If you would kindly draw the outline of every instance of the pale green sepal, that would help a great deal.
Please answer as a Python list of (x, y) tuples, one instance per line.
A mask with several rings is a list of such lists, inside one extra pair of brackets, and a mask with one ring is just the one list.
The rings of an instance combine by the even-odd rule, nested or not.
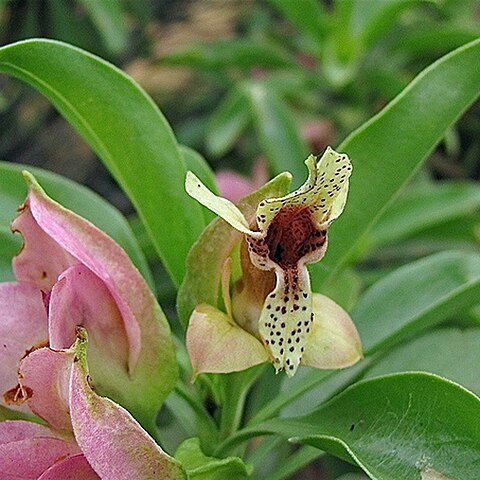
[(186, 344), (192, 367), (194, 378), (201, 373), (226, 373), (244, 370), (251, 367), (268, 361), (269, 357), (267, 351), (258, 339), (238, 326), (224, 313), (209, 305), (203, 304), (198, 306), (191, 315), (186, 335)]
[(257, 238), (262, 237), (263, 233), (250, 230), (249, 226), (244, 216), (238, 208), (233, 203), (226, 199), (215, 195), (202, 183), (196, 175), (189, 171), (186, 176), (185, 187), (188, 194), (200, 203), (218, 215), (227, 222), (234, 228), (244, 234)]
[(332, 300), (322, 294), (313, 294), (313, 303), (314, 319), (310, 335), (307, 340), (301, 363), (303, 365), (321, 369), (333, 369), (344, 368), (353, 365), (362, 358), (362, 348), (360, 339), (356, 328), (348, 313)]
[(236, 457), (218, 458), (206, 456), (201, 449), (199, 438), (189, 438), (182, 443), (177, 449), (175, 453), (175, 457), (183, 466), (186, 470), (189, 480), (221, 480), (230, 479), (241, 480), (250, 478), (252, 470), (251, 466), (245, 465), (240, 457)]

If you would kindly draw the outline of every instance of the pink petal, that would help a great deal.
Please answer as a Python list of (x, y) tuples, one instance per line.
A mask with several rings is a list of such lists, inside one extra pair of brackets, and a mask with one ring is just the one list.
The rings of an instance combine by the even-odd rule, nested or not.
[(70, 266), (79, 262), (66, 251), (54, 240), (43, 231), (32, 216), (29, 206), (29, 200), (27, 199), (19, 214), (11, 224), (12, 230), (20, 232), (23, 238), (24, 244), (22, 249), (18, 255), (13, 259), (12, 265), (15, 276), (18, 281), (27, 282), (32, 282), (47, 293), (56, 281), (61, 272)]
[(0, 393), (3, 394), (7, 390), (13, 388), (17, 383), (17, 372), (21, 358), (33, 348), (47, 344), (47, 317), (40, 290), (31, 284), (23, 283), (0, 283)]
[(49, 330), (50, 344), (53, 349), (69, 348), (74, 343), (76, 336), (76, 326), (81, 325), (89, 331), (89, 357), (92, 375), (96, 385), (102, 386), (103, 392), (118, 399), (125, 395), (123, 386), (129, 382), (128, 367), (128, 346), (125, 325), (118, 309), (117, 305), (104, 282), (83, 265), (77, 265), (66, 270), (60, 277), (58, 282), (53, 287), (50, 299)]
[(151, 422), (161, 403), (172, 389), (176, 378), (176, 366), (174, 352), (168, 323), (155, 298), (141, 275), (118, 244), (88, 221), (71, 212), (49, 198), (28, 172), (23, 173), (29, 185), (28, 203), (33, 216), (41, 229), (102, 281), (112, 296), (123, 319), (128, 345), (128, 371), (130, 375), (130, 382), (123, 387), (124, 397), (129, 399), (128, 404), (122, 400), (143, 422)]
[(35, 437), (3, 444), (0, 447), (0, 478), (3, 480), (32, 480), (36, 479), (47, 469), (52, 465), (68, 456), (77, 454), (79, 451), (76, 445), (65, 441), (61, 439), (44, 437)]
[(31, 422), (19, 420), (8, 420), (0, 422), (0, 445), (12, 442), (15, 442), (36, 437), (49, 437), (54, 435), (49, 428), (43, 425)]
[(21, 362), (20, 373), (21, 385), (32, 393), (28, 400), (28, 404), (31, 410), (46, 421), (53, 427), (59, 430), (71, 431), (68, 400), (69, 396), (69, 384), (72, 364), (74, 356), (73, 351), (55, 351), (48, 348), (41, 348), (31, 353)]
[(200, 373), (226, 373), (243, 370), (270, 360), (268, 354), (262, 343), (252, 335), (234, 323), (226, 314), (211, 306), (202, 304), (195, 309), (190, 318), (186, 338), (186, 344), (193, 370), (194, 377)]
[[(50, 199), (38, 186), (30, 183), (27, 203), (34, 218), (41, 229), (55, 242), (104, 281), (116, 302), (124, 320), (129, 342), (129, 360), (130, 370), (134, 369), (139, 357), (141, 346), (141, 334), (138, 323), (143, 314), (147, 303), (151, 298), (151, 293), (142, 277), (122, 248), (107, 235), (89, 222)], [(62, 271), (69, 267), (65, 266)]]
[(43, 473), (37, 480), (98, 480), (100, 478), (95, 472), (85, 458), (83, 454), (72, 456), (55, 464)]
[(185, 479), (181, 466), (164, 452), (142, 428), (127, 411), (107, 398), (98, 396), (90, 387), (87, 380), (86, 366), (81, 364), (84, 356), (80, 352), (79, 361), (74, 363), (72, 371), (70, 408), (75, 437), (82, 451), (90, 464), (103, 480), (151, 480), (156, 478), (166, 480)]

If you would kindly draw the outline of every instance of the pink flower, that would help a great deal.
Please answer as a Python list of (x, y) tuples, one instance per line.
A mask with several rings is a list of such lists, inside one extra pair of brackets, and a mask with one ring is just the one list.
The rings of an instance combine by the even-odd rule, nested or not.
[(63, 480), (71, 479), (86, 480), (102, 479), (107, 480), (150, 480), (156, 478), (168, 480), (185, 479), (184, 473), (180, 465), (165, 453), (141, 427), (127, 411), (109, 399), (97, 395), (90, 387), (86, 357), (87, 343), (86, 330), (79, 328), (77, 341), (71, 349), (55, 350), (45, 347), (33, 351), (21, 361), (19, 372), (19, 397), (23, 398), (34, 413), (47, 422), (47, 426), (20, 420), (0, 422), (0, 477), (4, 480), (16, 479)]
[(21, 233), (25, 245), (13, 261), (13, 269), (17, 282), (0, 284), (0, 385), (5, 405), (11, 406), (22, 401), (18, 396), (21, 392), (15, 388), (17, 371), (21, 359), (34, 349), (45, 345), (57, 351), (71, 346), (75, 339), (76, 326), (82, 325), (90, 333), (89, 356), (94, 388), (102, 395), (106, 395), (127, 408), (145, 427), (153, 429), (154, 419), (159, 407), (172, 388), (176, 378), (176, 367), (168, 323), (151, 291), (124, 251), (109, 237), (89, 222), (50, 199), (30, 174), (24, 172), (29, 188), (28, 196), (11, 228)]

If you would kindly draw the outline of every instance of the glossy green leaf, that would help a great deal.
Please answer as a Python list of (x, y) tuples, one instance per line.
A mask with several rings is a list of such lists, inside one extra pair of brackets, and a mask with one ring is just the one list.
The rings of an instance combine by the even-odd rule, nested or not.
[[(220, 218), (216, 218), (207, 227), (189, 252), (186, 262), (186, 275), (177, 295), (177, 309), (180, 320), (186, 326), (190, 315), (196, 306), (205, 303), (212, 306), (218, 306), (218, 291), (223, 263), (237, 243), (241, 240), (242, 235)], [(262, 199), (281, 196), (287, 192), (291, 178), (288, 174), (282, 174), (273, 179), (265, 185), (239, 202), (238, 207), (248, 220), (254, 217), (257, 205)]]
[(239, 88), (233, 88), (226, 96), (210, 117), (208, 121), (205, 140), (207, 148), (212, 155), (220, 157), (232, 148), (247, 125), (250, 119), (250, 112), (248, 106), (248, 101), (243, 90)]
[(331, 226), (329, 247), (325, 258), (312, 268), (322, 270), (321, 276), (325, 282), (329, 275), (350, 259), (353, 253), (364, 240), (364, 235), (402, 187), (440, 140), (446, 130), (476, 98), (480, 92), (480, 69), (476, 68), (480, 60), (480, 39), (462, 47), (443, 57), (425, 70), (400, 94), (378, 114), (347, 138), (336, 150), (349, 154), (354, 168), (351, 180), (349, 197), (346, 208), (340, 219)]
[(302, 443), (311, 445), (357, 464), (374, 480), (419, 480), (423, 474), (425, 479), (444, 478), (433, 476), (434, 471), (450, 479), (476, 479), (480, 462), (480, 401), (478, 397), (454, 383), (434, 375), (423, 373), (403, 373), (363, 381), (353, 385), (313, 412), (303, 417), (280, 418), (265, 422), (249, 430), (245, 430), (234, 439), (235, 441), (263, 433), (278, 434)]
[(204, 225), (199, 205), (184, 192), (184, 182), (186, 170), (174, 136), (167, 122), (153, 102), (138, 85), (116, 68), (104, 61), (75, 47), (51, 40), (28, 40), (0, 48), (0, 70), (19, 78), (28, 83), (46, 96), (86, 140), (95, 151), (130, 198), (142, 219), (167, 270), (175, 283), (179, 284), (183, 277), (185, 256)]
[(381, 279), (365, 292), (351, 313), (359, 332), (366, 356), (407, 336), (420, 331), (476, 304), (480, 296), (480, 255), (452, 251), (439, 253), (404, 266)]
[(184, 441), (178, 448), (175, 454), (175, 458), (180, 461), (187, 472), (189, 480), (223, 480), (227, 479), (238, 480), (250, 478), (251, 469), (245, 465), (241, 459), (237, 457), (220, 458), (208, 457), (202, 452), (198, 438), (191, 438)]
[(221, 40), (206, 44), (197, 44), (167, 56), (162, 57), (162, 64), (185, 65), (192, 67), (211, 69), (237, 68), (244, 69), (249, 69), (255, 67), (266, 67), (271, 68), (290, 67), (295, 65), (294, 61), (282, 51), (265, 43), (261, 43), (252, 39), (242, 38), (237, 38), (233, 40)]
[(128, 33), (121, 1), (101, 0), (78, 0), (89, 14), (93, 22), (96, 26), (102, 38), (105, 45), (110, 52), (116, 55), (123, 53), (128, 45)]
[(458, 183), (445, 182), (421, 186), (408, 191), (395, 200), (383, 214), (367, 235), (375, 245), (398, 241), (423, 230), (459, 217), (480, 208), (480, 186), (476, 184)]
[(480, 396), (480, 381), (478, 363), (480, 356), (480, 329), (474, 328), (463, 330), (452, 328), (443, 328), (428, 333), (390, 351), (368, 370), (367, 377), (372, 377), (396, 372), (423, 371), (440, 375), (460, 384)]
[[(64, 206), (92, 222), (99, 228), (109, 235), (122, 246), (138, 269), (153, 288), (153, 281), (143, 254), (126, 220), (119, 211), (91, 190), (72, 181), (48, 171), (29, 166), (5, 162), (0, 162), (0, 236), (9, 235), (12, 239), (9, 244), (1, 242), (0, 253), (3, 264), (4, 254), (15, 253), (19, 251), (14, 247), (21, 244), (19, 235), (8, 234), (10, 222), (15, 218), (17, 208), (24, 202), (27, 192), (27, 187), (24, 179), (21, 174), (22, 170), (26, 169), (35, 175), (46, 191), (52, 198)], [(10, 256), (7, 263), (11, 262), (12, 256)]]
[(293, 189), (302, 184), (306, 177), (304, 162), (308, 155), (307, 148), (301, 137), (293, 116), (278, 93), (263, 83), (258, 81), (246, 84), (245, 88), (248, 95), (250, 108), (253, 116), (254, 126), (258, 136), (262, 149), (275, 173), (279, 173), (287, 170), (293, 174)]

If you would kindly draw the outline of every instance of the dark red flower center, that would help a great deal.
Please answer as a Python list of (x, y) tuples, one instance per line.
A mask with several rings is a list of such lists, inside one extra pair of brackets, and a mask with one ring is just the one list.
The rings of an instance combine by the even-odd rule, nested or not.
[(325, 244), (326, 238), (326, 230), (318, 230), (315, 226), (312, 220), (311, 209), (308, 207), (297, 205), (282, 207), (269, 225), (265, 241), (269, 249), (269, 258), (283, 268), (290, 268), (296, 266), (301, 258), (310, 253), (320, 248)]

